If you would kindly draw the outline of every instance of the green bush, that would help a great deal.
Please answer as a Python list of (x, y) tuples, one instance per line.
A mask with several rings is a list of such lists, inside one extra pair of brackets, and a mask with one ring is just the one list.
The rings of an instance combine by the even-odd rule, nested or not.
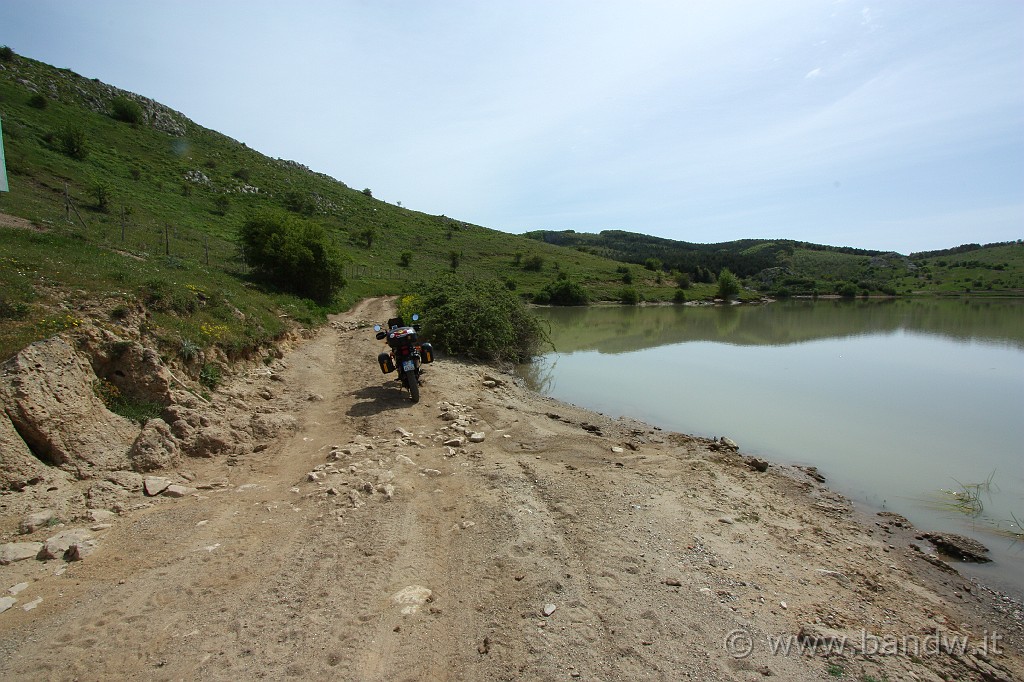
[(720, 299), (728, 300), (736, 296), (740, 293), (741, 287), (738, 278), (729, 270), (725, 268), (718, 274), (718, 287), (716, 295)]
[(641, 302), (642, 297), (635, 287), (626, 287), (619, 291), (619, 299), (623, 304), (632, 305), (636, 305)]
[(538, 272), (542, 270), (544, 264), (544, 260), (543, 256), (536, 254), (526, 257), (523, 261), (522, 267), (524, 270)]
[(257, 277), (281, 289), (327, 304), (346, 283), (342, 273), (342, 258), (322, 226), (310, 223), (294, 217), (267, 213), (246, 220), (240, 231), (243, 255)]
[(685, 291), (677, 288), (674, 292), (673, 297), (674, 303), (685, 303), (687, 299)]
[(0, 61), (4, 61), (6, 62), (13, 61), (15, 54), (12, 48), (5, 45), (0, 48)]
[(529, 311), (523, 301), (497, 280), (474, 281), (464, 279), (453, 273), (447, 273), (424, 285), (418, 287), (422, 293), (404, 299), (399, 311), (407, 320), (413, 311), (422, 314), (422, 337), (443, 352), (481, 360), (522, 362), (529, 359), (538, 353), (541, 346), (549, 340), (540, 320)]
[(839, 287), (838, 291), (839, 295), (845, 298), (852, 298), (856, 297), (858, 290), (857, 285), (851, 282), (848, 282)]
[(113, 98), (111, 105), (111, 116), (117, 120), (136, 125), (144, 124), (145, 118), (144, 111), (138, 102), (130, 98), (123, 96)]
[(84, 130), (77, 126), (69, 125), (62, 128), (57, 132), (56, 139), (59, 150), (68, 156), (77, 160), (84, 160), (88, 155), (88, 150), (86, 144), (86, 136)]
[(29, 99), (27, 103), (31, 107), (42, 110), (47, 108), (48, 104), (47, 98), (43, 95), (39, 93), (34, 93)]
[(413, 255), (411, 251), (404, 251), (400, 254), (399, 265), (402, 267), (408, 268), (410, 266)]
[(545, 302), (553, 305), (568, 306), (580, 306), (589, 304), (589, 296), (584, 288), (579, 284), (560, 277), (559, 279), (546, 285), (535, 299), (535, 303), (542, 303), (539, 299), (543, 297)]

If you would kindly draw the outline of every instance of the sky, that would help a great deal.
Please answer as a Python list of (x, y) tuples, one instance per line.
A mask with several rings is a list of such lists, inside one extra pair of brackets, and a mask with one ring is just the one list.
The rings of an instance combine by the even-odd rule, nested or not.
[(1024, 238), (1024, 0), (1013, 0), (415, 0), (0, 0), (0, 41), (21, 54), (156, 100), (269, 156), (294, 160), (389, 202), (512, 233), (541, 229), (592, 232), (615, 228), (702, 244), (748, 238), (783, 238), (904, 253)]

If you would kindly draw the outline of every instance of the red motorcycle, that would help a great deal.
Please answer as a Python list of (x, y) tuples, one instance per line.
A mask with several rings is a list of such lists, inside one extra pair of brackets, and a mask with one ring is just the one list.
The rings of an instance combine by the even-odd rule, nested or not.
[(413, 314), (413, 326), (405, 326), (401, 317), (389, 318), (386, 331), (380, 324), (374, 325), (377, 339), (386, 341), (391, 351), (379, 353), (378, 360), (382, 373), (387, 374), (397, 370), (399, 380), (404, 387), (409, 389), (413, 404), (419, 401), (419, 379), (422, 364), (428, 364), (434, 361), (432, 344), (428, 343), (417, 343), (417, 334), (421, 327), (416, 324), (420, 316)]

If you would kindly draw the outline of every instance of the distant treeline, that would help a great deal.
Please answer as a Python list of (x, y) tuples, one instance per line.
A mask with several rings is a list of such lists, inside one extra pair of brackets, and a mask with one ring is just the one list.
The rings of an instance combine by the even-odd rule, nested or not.
[(1017, 241), (996, 242), (985, 244), (970, 243), (947, 249), (930, 251), (916, 252), (910, 254), (910, 258), (920, 259), (951, 255), (956, 255), (991, 247), (1007, 246), (1024, 243), (1024, 240), (1015, 240)]
[(717, 273), (726, 268), (740, 277), (750, 277), (766, 269), (778, 266), (783, 258), (792, 256), (795, 250), (799, 249), (867, 256), (879, 255), (884, 252), (846, 247), (837, 247), (783, 239), (777, 240), (748, 239), (712, 244), (699, 244), (616, 230), (606, 230), (597, 234), (578, 233), (573, 230), (559, 231), (539, 230), (525, 233), (527, 237), (550, 244), (568, 247), (620, 261), (642, 265), (646, 267), (690, 273), (706, 270)]

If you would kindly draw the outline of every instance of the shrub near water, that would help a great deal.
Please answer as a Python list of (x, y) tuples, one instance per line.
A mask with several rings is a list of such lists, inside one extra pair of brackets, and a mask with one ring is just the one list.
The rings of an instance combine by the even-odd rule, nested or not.
[(522, 362), (533, 357), (548, 339), (539, 319), (531, 313), (521, 299), (496, 280), (474, 281), (464, 279), (454, 274), (445, 274), (420, 287), (417, 295), (404, 297), (400, 303), (399, 312), (408, 323), (412, 314), (418, 312), (422, 317), (422, 337), (443, 352), (483, 360)]

